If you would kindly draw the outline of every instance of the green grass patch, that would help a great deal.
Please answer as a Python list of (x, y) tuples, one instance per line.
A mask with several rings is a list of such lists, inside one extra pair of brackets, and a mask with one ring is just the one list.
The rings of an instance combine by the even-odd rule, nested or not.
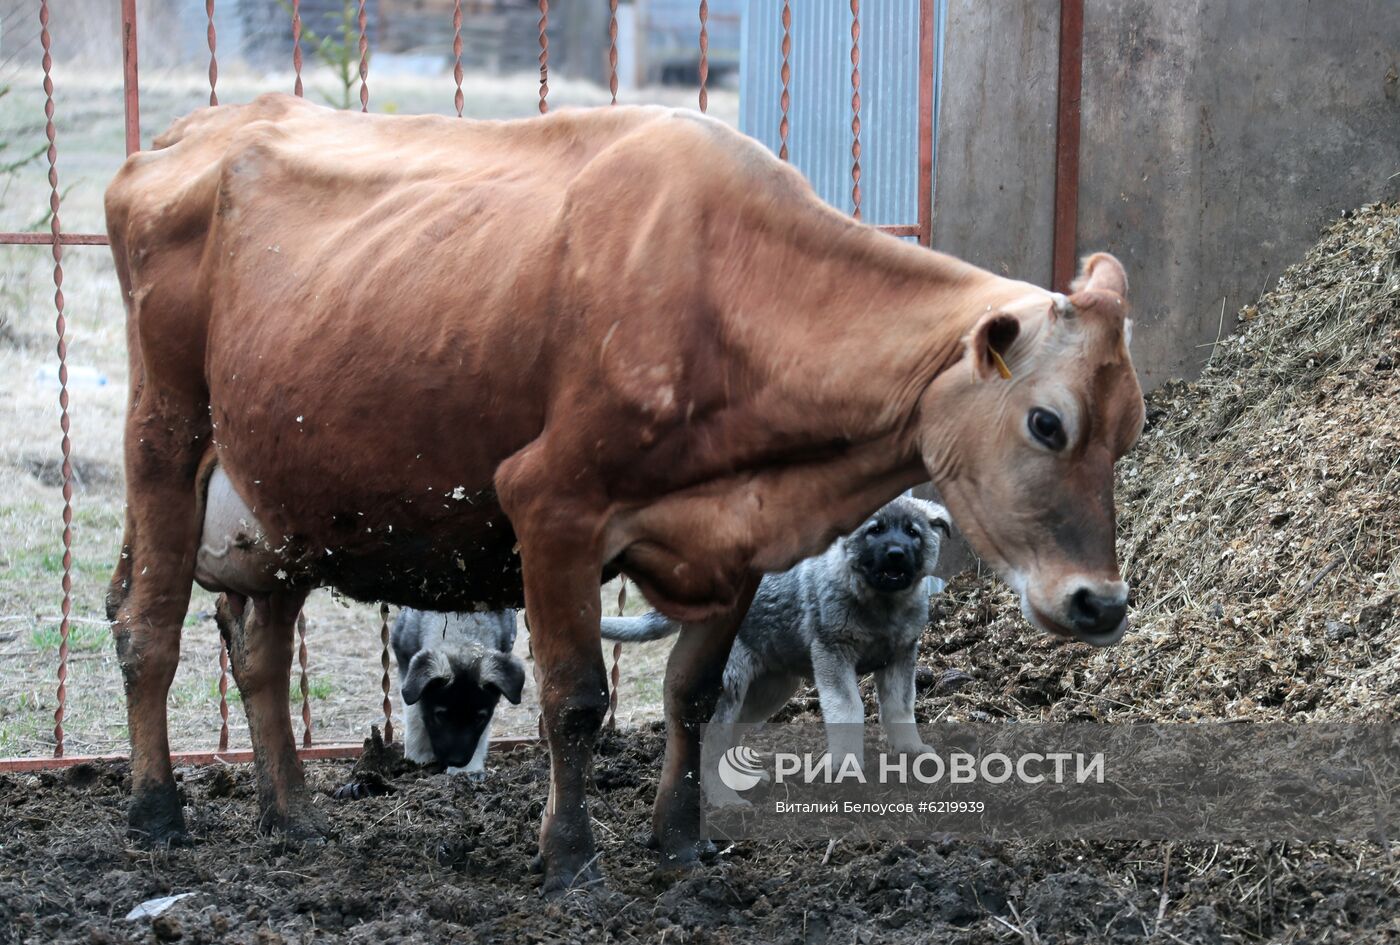
[[(110, 635), (106, 627), (88, 624), (72, 624), (69, 629), (68, 644), (70, 652), (97, 652), (109, 644)], [(30, 642), (33, 647), (41, 652), (57, 652), (62, 641), (59, 625), (44, 625), (31, 631)]]
[[(330, 698), (335, 689), (331, 680), (321, 679), (308, 680), (308, 698), (318, 701), (324, 701)], [(288, 703), (299, 704), (301, 700), (300, 680), (294, 677), (289, 684)], [(242, 702), (242, 696), (231, 677), (226, 698), (230, 704)], [(218, 679), (213, 679), (208, 688), (208, 698), (217, 705), (218, 695)]]

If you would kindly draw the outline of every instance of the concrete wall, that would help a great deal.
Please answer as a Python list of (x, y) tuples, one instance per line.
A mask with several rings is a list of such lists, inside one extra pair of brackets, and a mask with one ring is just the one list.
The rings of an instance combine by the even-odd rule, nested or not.
[(933, 246), (999, 273), (1046, 285), (1050, 279), (1058, 54), (1058, 0), (950, 0), (944, 46), (943, 95), (940, 105), (933, 220)]
[(1352, 206), (1400, 194), (1400, 15), (1396, 0), (1244, 0), (1205, 4), (1140, 0), (1086, 0), (1079, 246), (1086, 251), (1105, 247), (1123, 258), (1133, 284), (1132, 298), (1137, 314), (1134, 355), (1147, 386), (1199, 372), (1219, 332), (1231, 332), (1236, 311), (1260, 294), (1315, 241), (1320, 226)]
[[(1129, 271), (1135, 315), (1134, 355), (1146, 388), (1198, 373), (1219, 333), (1230, 333), (1237, 310), (1260, 294), (1315, 241), (1320, 226), (1350, 207), (1400, 194), (1400, 6), (1393, 0), (1236, 0), (1203, 4), (1180, 0), (1086, 0), (1078, 246), (1082, 254), (1104, 248), (1120, 256)], [(998, 272), (1048, 285), (1052, 241), (1059, 6), (1058, 0), (952, 0), (949, 14), (934, 207), (934, 245)]]

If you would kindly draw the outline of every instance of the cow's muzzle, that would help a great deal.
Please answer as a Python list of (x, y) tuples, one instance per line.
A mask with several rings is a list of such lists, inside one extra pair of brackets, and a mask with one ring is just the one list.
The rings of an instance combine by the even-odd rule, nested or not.
[(1122, 638), (1128, 628), (1128, 587), (1123, 581), (1108, 582), (1072, 582), (1055, 608), (1049, 614), (1038, 605), (1033, 594), (1021, 592), (1022, 613), (1042, 631), (1100, 647), (1112, 645)]
[(1084, 586), (1072, 593), (1067, 610), (1075, 637), (1096, 645), (1107, 645), (1115, 642), (1122, 637), (1127, 625), (1127, 602), (1126, 591), (1120, 595), (1098, 593)]

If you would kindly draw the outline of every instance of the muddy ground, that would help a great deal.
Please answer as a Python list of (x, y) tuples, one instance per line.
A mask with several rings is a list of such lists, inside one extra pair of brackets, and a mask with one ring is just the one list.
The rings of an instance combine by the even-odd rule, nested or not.
[[(335, 801), (328, 794), (350, 775), (350, 763), (312, 763), (309, 776), (336, 832), (324, 845), (298, 846), (257, 834), (251, 769), (246, 766), (190, 768), (180, 772), (194, 842), (190, 847), (153, 851), (129, 843), (123, 833), (127, 775), (121, 766), (86, 766), (59, 773), (0, 777), (0, 942), (365, 942), (930, 942), (1382, 942), (1400, 935), (1400, 878), (1377, 847), (1227, 847), (1121, 843), (1028, 844), (956, 839), (915, 846), (893, 843), (738, 844), (677, 881), (654, 874), (654, 855), (644, 847), (662, 739), (658, 729), (605, 736), (596, 761), (593, 812), (608, 885), (546, 903), (529, 868), (548, 783), (544, 752), (529, 748), (496, 758), (491, 779), (480, 785), (400, 764), (388, 770), (394, 793), (358, 801)], [(157, 919), (125, 920), (127, 912), (146, 899), (193, 892)]]

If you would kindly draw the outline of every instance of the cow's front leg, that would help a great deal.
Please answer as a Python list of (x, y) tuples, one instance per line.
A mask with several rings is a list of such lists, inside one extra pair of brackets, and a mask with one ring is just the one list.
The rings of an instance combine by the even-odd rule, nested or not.
[(545, 875), (543, 891), (548, 896), (601, 880), (586, 801), (586, 785), (595, 741), (607, 710), (607, 683), (600, 643), (601, 604), (599, 590), (600, 561), (594, 549), (582, 541), (572, 545), (557, 532), (534, 541), (520, 533), (522, 567), (538, 690), (551, 763), (550, 792), (541, 825), (539, 847)]
[(279, 830), (297, 839), (319, 839), (328, 833), (324, 815), (313, 806), (295, 748), (288, 697), (295, 622), (306, 595), (304, 591), (247, 598), (234, 594), (221, 595), (216, 608), (216, 621), (227, 642), (232, 669), (247, 716), (253, 748), (260, 812), (259, 828), (265, 831)]
[(666, 748), (664, 762), (653, 813), (653, 829), (663, 868), (687, 867), (695, 863), (704, 847), (704, 821), (701, 785), (701, 726), (710, 720), (723, 685), (725, 668), (735, 636), (758, 586), (759, 575), (746, 580), (734, 607), (710, 621), (684, 625), (668, 660), (665, 681)]

